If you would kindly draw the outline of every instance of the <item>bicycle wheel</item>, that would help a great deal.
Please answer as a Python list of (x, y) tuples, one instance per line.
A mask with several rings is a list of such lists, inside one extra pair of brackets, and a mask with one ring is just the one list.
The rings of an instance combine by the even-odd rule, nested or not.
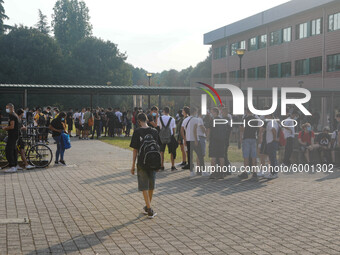
[(42, 168), (46, 167), (51, 163), (53, 156), (51, 149), (47, 146), (43, 144), (39, 144), (32, 146), (29, 151), (27, 159), (29, 163), (38, 168)]
[(6, 144), (2, 144), (4, 143), (0, 144), (0, 167), (3, 168), (7, 167), (8, 166), (8, 162), (6, 156), (5, 150), (6, 146)]

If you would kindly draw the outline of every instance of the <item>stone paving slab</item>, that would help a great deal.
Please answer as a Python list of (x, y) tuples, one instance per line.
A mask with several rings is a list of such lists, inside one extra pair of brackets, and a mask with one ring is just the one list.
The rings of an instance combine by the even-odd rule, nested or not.
[[(152, 207), (159, 213), (155, 219), (150, 220), (140, 213), (143, 206), (142, 194), (137, 191), (136, 176), (130, 176), (131, 152), (99, 141), (83, 141), (73, 140), (72, 149), (66, 151), (65, 159), (67, 167), (60, 166), (8, 174), (0, 173), (0, 219), (29, 217), (31, 224), (14, 224), (0, 225), (0, 254), (178, 254), (340, 254), (340, 174), (339, 170), (331, 174), (283, 174), (276, 180), (239, 180), (235, 174), (223, 180), (212, 180), (202, 177), (188, 179), (188, 171), (165, 172), (157, 174), (157, 186)], [(56, 146), (50, 145), (54, 151)]]

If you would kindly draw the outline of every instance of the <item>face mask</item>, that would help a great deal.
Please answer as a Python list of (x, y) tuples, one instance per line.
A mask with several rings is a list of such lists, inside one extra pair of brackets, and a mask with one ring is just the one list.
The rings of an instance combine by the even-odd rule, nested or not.
[(152, 113), (152, 116), (155, 116), (153, 117), (157, 116), (157, 113), (153, 112), (155, 113)]
[(63, 121), (66, 119), (62, 118), (60, 119)]
[(307, 131), (311, 131), (312, 130), (311, 127), (307, 127)]
[(6, 109), (6, 113), (10, 113), (10, 109)]

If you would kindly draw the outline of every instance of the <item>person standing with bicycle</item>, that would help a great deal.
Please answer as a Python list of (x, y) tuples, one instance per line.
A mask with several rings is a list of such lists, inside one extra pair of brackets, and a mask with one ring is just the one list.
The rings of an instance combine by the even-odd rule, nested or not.
[[(62, 137), (61, 136), (62, 132), (63, 132), (67, 133), (66, 128), (65, 122), (66, 114), (65, 112), (60, 112), (56, 118), (52, 120), (51, 124), (50, 124), (49, 128), (52, 132), (52, 138), (56, 141), (57, 145), (56, 155), (55, 160), (55, 165), (66, 165), (65, 161), (64, 160), (64, 155), (65, 149)], [(59, 161), (59, 157), (60, 155), (60, 159)]]
[(9, 115), (8, 122), (8, 126), (4, 127), (3, 126), (3, 130), (6, 130), (8, 134), (8, 138), (5, 151), (6, 153), (6, 157), (9, 164), (10, 169), (8, 169), (4, 172), (8, 173), (12, 173), (17, 172), (18, 159), (17, 148), (17, 143), (19, 136), (19, 132), (18, 117), (16, 113), (15, 114), (14, 106), (11, 102), (6, 105), (6, 111)]

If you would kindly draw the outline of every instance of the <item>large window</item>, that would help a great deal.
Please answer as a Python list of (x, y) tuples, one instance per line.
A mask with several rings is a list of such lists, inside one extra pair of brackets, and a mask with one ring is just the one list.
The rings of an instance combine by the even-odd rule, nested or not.
[(269, 77), (272, 78), (278, 78), (279, 76), (279, 65), (277, 64), (272, 64), (274, 65), (270, 65), (269, 68)]
[(291, 62), (284, 62), (286, 63), (281, 63), (281, 77), (290, 77), (291, 75)]
[(215, 48), (214, 51), (213, 55), (214, 59), (218, 59), (219, 57), (219, 48)]
[(267, 45), (267, 36), (266, 34), (264, 35), (259, 36), (259, 46), (258, 44), (259, 48), (258, 46), (259, 50), (261, 48), (265, 48)]
[(317, 57), (311, 58), (309, 60), (309, 72), (310, 74), (319, 73), (322, 71), (322, 57), (320, 56), (321, 57)]
[(310, 30), (310, 35), (312, 36), (317, 35), (322, 33), (322, 18), (318, 18), (320, 19), (316, 19), (311, 21)]
[(246, 49), (246, 41), (245, 40), (240, 42), (239, 43), (239, 48), (242, 49)]
[(290, 42), (291, 40), (291, 27), (289, 27), (282, 30), (282, 42)]
[(256, 68), (249, 68), (247, 71), (248, 74), (247, 75), (248, 79), (255, 79), (256, 77)]
[(258, 46), (257, 48), (257, 37), (252, 37), (254, 38), (249, 39), (248, 48), (249, 51), (253, 50), (257, 50)]
[(340, 54), (335, 54), (337, 55), (331, 55), (327, 56), (327, 71), (329, 72), (336, 71), (340, 70)]
[(340, 13), (336, 13), (336, 14), (329, 15), (329, 19), (328, 30), (331, 31), (337, 30), (340, 29)]
[(257, 70), (257, 78), (260, 79), (265, 79), (266, 77), (266, 66), (260, 66), (262, 67), (258, 67)]
[(303, 23), (296, 26), (296, 39), (300, 39), (308, 37), (308, 23), (306, 22), (307, 23)]
[(213, 55), (214, 59), (218, 59), (226, 57), (227, 51), (227, 46), (221, 46), (223, 47), (214, 48), (214, 50)]
[(281, 30), (279, 30), (277, 31), (271, 32), (270, 35), (270, 43), (271, 47), (273, 45), (277, 45), (281, 43)]
[(237, 55), (236, 51), (239, 47), (239, 43), (238, 42), (236, 43), (231, 44), (230, 54), (233, 55)]
[(308, 74), (308, 63), (307, 59), (302, 59), (304, 60), (299, 60), (295, 61), (295, 75), (297, 76), (301, 75), (305, 75)]

